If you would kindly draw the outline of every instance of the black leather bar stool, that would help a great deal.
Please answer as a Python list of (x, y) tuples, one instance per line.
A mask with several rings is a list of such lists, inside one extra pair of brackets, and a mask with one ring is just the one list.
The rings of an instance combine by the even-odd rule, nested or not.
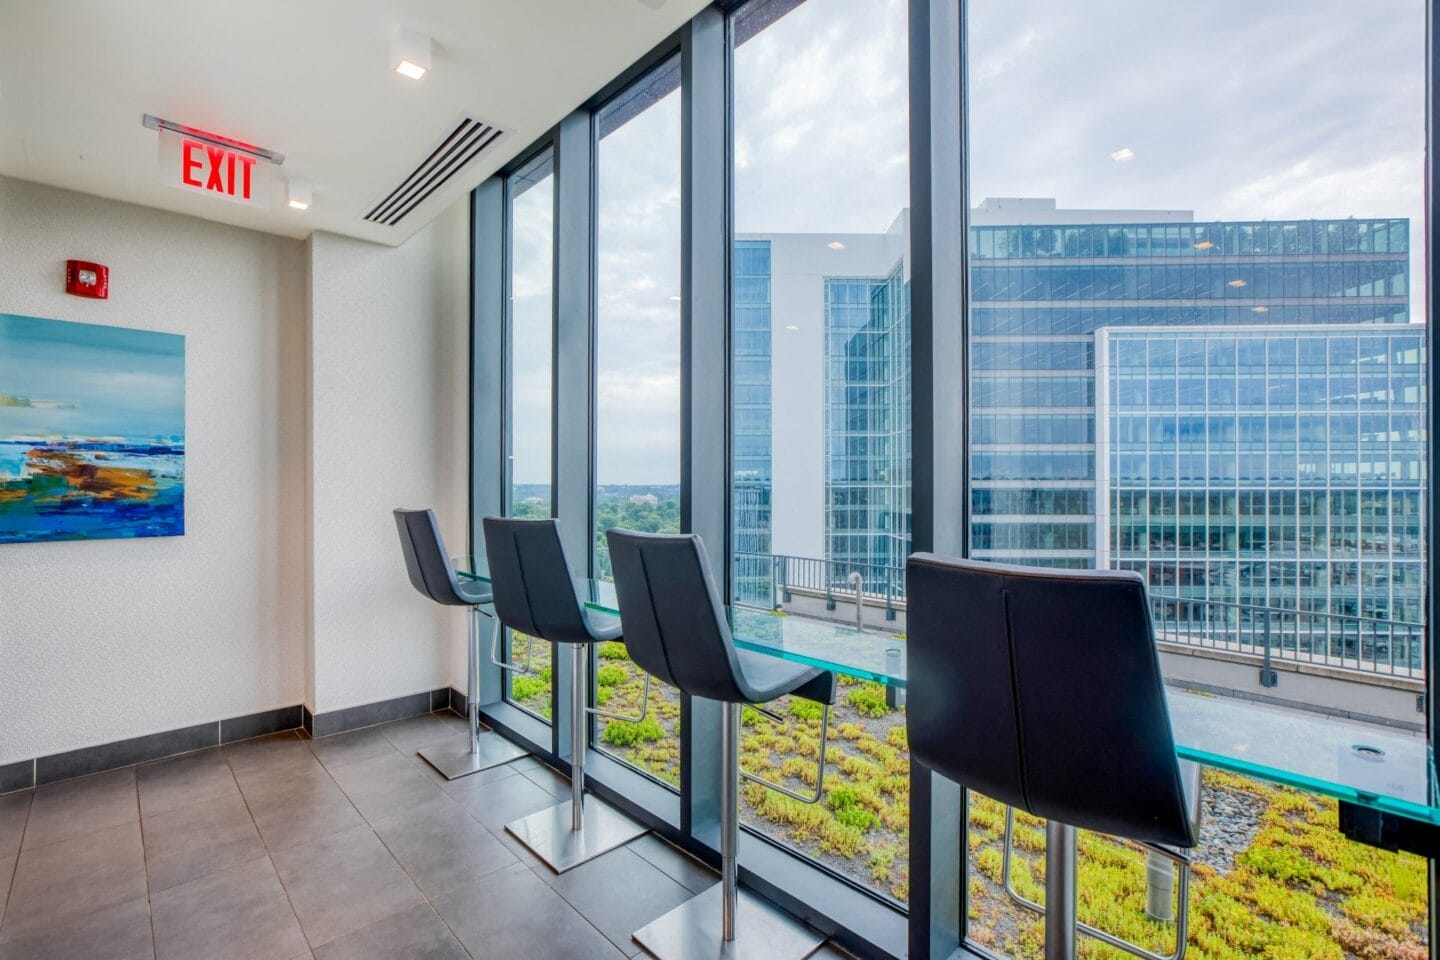
[(470, 737), (468, 749), (434, 748), (420, 752), (420, 756), (450, 781), (526, 756), (526, 750), (493, 733), (481, 735), (479, 717), (479, 663), (481, 638), (480, 617), (486, 615), (482, 608), (492, 602), (489, 588), (475, 581), (461, 581), (456, 575), (432, 510), (396, 509), (394, 513), (409, 579), (417, 591), (439, 604), (469, 607), (470, 616), (468, 653), (467, 694)]
[(571, 800), (507, 824), (506, 829), (557, 873), (576, 867), (647, 832), (644, 827), (593, 797), (586, 811), (583, 758), (588, 744), (588, 717), (591, 713), (633, 722), (643, 719), (648, 708), (648, 683), (640, 716), (624, 717), (589, 707), (589, 669), (593, 644), (623, 640), (620, 620), (585, 609), (578, 598), (555, 519), (511, 519), (486, 516), (483, 526), (497, 616), (500, 623), (529, 636), (571, 647)]
[[(1023, 905), (1044, 913), (1046, 960), (1074, 960), (1076, 948), (1075, 831), (1079, 828), (1130, 839), (1181, 865), (1176, 960), (1185, 953), (1188, 859), (1179, 851), (1196, 845), (1199, 831), (1199, 768), (1177, 760), (1144, 582), (1137, 574), (1123, 571), (1058, 570), (975, 562), (915, 553), (908, 561), (908, 736), (913, 759), (933, 771), (1003, 803), (1047, 819), (1046, 908), (1024, 900)], [(1140, 957), (1157, 957), (1149, 951), (1081, 923), (1078, 930)]]
[[(643, 669), (688, 694), (722, 702), (723, 783), (721, 797), (722, 882), (637, 931), (632, 937), (650, 954), (662, 960), (765, 958), (784, 960), (807, 957), (822, 945), (824, 938), (760, 898), (738, 892), (739, 782), (742, 776), (806, 802), (817, 802), (822, 795), (829, 707), (835, 701), (836, 679), (834, 673), (736, 648), (700, 539), (694, 535), (662, 535), (613, 530), (606, 533), (630, 657)], [(803, 796), (742, 771), (738, 765), (742, 710), (746, 704), (763, 704), (791, 693), (823, 705), (819, 775), (814, 796)]]

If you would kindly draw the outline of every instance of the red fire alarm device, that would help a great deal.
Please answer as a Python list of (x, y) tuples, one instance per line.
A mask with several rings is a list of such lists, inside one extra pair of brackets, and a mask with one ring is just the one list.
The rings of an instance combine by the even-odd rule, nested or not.
[(68, 260), (66, 271), (66, 292), (73, 295), (91, 298), (108, 299), (108, 267), (98, 263), (76, 260)]

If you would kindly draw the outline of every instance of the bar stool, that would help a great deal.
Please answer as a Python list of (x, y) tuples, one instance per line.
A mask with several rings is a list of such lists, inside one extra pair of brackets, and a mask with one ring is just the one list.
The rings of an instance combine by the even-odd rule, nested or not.
[(507, 824), (505, 829), (559, 874), (645, 834), (648, 830), (613, 808), (593, 799), (586, 813), (583, 758), (588, 744), (588, 715), (595, 714), (636, 723), (648, 712), (648, 680), (640, 716), (619, 716), (589, 706), (588, 670), (594, 643), (623, 640), (620, 620), (581, 607), (555, 519), (484, 518), (483, 526), (498, 622), (527, 635), (571, 647), (571, 800)]
[[(662, 960), (697, 958), (804, 958), (819, 948), (825, 938), (760, 898), (738, 891), (739, 782), (742, 776), (805, 802), (817, 802), (822, 796), (829, 709), (837, 693), (834, 673), (735, 648), (700, 538), (694, 535), (662, 535), (613, 530), (606, 533), (620, 608), (627, 627), (627, 646), (635, 664), (689, 695), (723, 703), (721, 821), (722, 881), (636, 932), (632, 937), (650, 954)], [(803, 796), (739, 769), (739, 742), (744, 705), (763, 704), (790, 693), (823, 705), (819, 770), (814, 795)]]
[(429, 510), (395, 509), (394, 514), (410, 581), (417, 591), (439, 604), (468, 607), (470, 613), (467, 680), (467, 701), (470, 741), (467, 749), (437, 748), (421, 751), (419, 755), (449, 781), (526, 756), (526, 750), (492, 732), (480, 733), (479, 708), (480, 689), (478, 676), (481, 638), (480, 616), (489, 616), (481, 609), (492, 602), (489, 588), (475, 581), (461, 581), (456, 575), (433, 512)]
[[(1189, 860), (1179, 849), (1196, 846), (1199, 830), (1200, 794), (1199, 768), (1177, 760), (1144, 582), (1137, 574), (1123, 571), (1055, 570), (942, 558), (920, 552), (908, 559), (908, 737), (913, 759), (933, 771), (1000, 802), (1047, 819), (1046, 907), (1016, 897), (1025, 907), (1045, 914), (1046, 960), (1074, 960), (1076, 953), (1076, 828), (1129, 839), (1181, 867), (1175, 960), (1185, 953)], [(1077, 930), (1137, 956), (1156, 959), (1157, 954), (1081, 923)]]

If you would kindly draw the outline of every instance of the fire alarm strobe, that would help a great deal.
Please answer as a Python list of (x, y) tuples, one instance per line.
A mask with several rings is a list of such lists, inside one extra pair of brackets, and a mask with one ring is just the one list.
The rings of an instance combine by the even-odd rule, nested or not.
[(108, 267), (98, 263), (76, 260), (68, 260), (66, 271), (66, 292), (73, 295), (91, 298), (108, 299)]

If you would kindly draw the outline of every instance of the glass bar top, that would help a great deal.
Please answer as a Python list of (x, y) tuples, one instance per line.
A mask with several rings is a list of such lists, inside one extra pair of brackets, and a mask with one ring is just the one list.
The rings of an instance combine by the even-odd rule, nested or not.
[[(1296, 709), (1169, 687), (1167, 693), (1178, 756), (1197, 763), (1328, 796), (1413, 819), (1440, 824), (1433, 757), (1423, 735)], [(726, 611), (737, 647), (901, 688), (905, 686), (905, 642), (903, 636), (878, 629), (857, 630), (850, 624), (796, 616), (736, 605)], [(576, 580), (577, 596), (588, 609), (619, 615), (613, 582), (597, 580)], [(487, 580), (488, 570), (472, 558), (456, 559), (457, 574), (472, 579)]]

